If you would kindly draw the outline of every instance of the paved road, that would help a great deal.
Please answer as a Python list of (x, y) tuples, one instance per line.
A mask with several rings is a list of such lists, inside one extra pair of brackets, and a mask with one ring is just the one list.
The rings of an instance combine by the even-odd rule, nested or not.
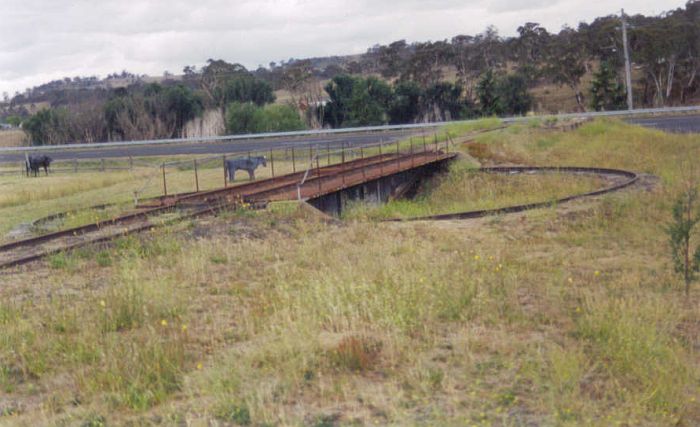
[[(230, 153), (267, 152), (271, 149), (282, 149), (294, 147), (306, 147), (310, 144), (324, 148), (329, 145), (333, 148), (339, 148), (343, 143), (353, 146), (360, 146), (374, 144), (381, 141), (390, 142), (405, 138), (417, 131), (399, 130), (401, 131), (388, 131), (331, 135), (317, 135), (311, 136), (210, 142), (175, 143), (169, 144), (122, 146), (101, 148), (79, 149), (60, 149), (45, 151), (35, 154), (47, 154), (55, 160), (90, 159), (151, 156), (193, 155), (201, 156)], [(24, 153), (18, 152), (0, 153), (0, 163), (15, 162), (21, 162), (24, 158)]]
[(656, 128), (662, 130), (670, 132), (689, 133), (700, 133), (700, 115), (686, 115), (682, 116), (655, 117), (640, 119), (628, 119), (627, 122), (643, 126)]

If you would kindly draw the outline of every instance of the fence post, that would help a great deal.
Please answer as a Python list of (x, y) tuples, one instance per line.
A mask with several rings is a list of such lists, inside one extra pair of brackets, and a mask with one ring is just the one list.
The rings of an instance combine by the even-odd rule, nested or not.
[(320, 163), (320, 158), (319, 160), (320, 154), (320, 153), (317, 147), (316, 164), (317, 174), (318, 188), (319, 194), (321, 191), (321, 182)]
[(313, 161), (313, 148), (311, 144), (309, 144), (309, 162), (312, 163)]
[(196, 192), (199, 192), (198, 173), (197, 160), (198, 159), (195, 159), (193, 160), (194, 164), (195, 184), (196, 184)]
[(439, 151), (437, 135), (438, 134), (434, 133), (434, 140), (435, 150), (435, 154), (436, 160), (439, 156)]
[(101, 171), (105, 172), (105, 160), (103, 157), (101, 160)]
[(380, 175), (383, 175), (383, 162), (382, 153), (383, 139), (380, 139), (379, 150), (380, 171)]
[(270, 156), (271, 170), (271, 174), (274, 179), (275, 174), (274, 171), (274, 164), (273, 151), (274, 150), (270, 149)]
[(411, 162), (411, 166), (413, 167), (415, 166), (414, 157), (414, 153), (413, 140), (411, 136), (409, 140), (410, 142), (410, 148)]
[(223, 155), (222, 158), (223, 169), (224, 183), (224, 187), (227, 187), (227, 179), (226, 160), (226, 155)]
[(75, 173), (79, 172), (78, 171), (78, 161), (79, 160), (75, 159), (73, 160), (74, 172)]
[(162, 168), (163, 186), (163, 190), (164, 196), (167, 196), (167, 187), (166, 180), (165, 167), (165, 163), (162, 163)]
[(397, 168), (401, 169), (400, 168), (400, 151), (399, 142), (397, 139), (396, 144), (397, 162)]
[(293, 173), (297, 172), (296, 171), (295, 162), (295, 150), (293, 146), (291, 149), (292, 157), (293, 169)]
[[(362, 167), (363, 180), (367, 179), (366, 178), (366, 165), (364, 161)], [(363, 148), (362, 144), (360, 147), (360, 155), (361, 159), (364, 159)]]
[(133, 170), (133, 157), (131, 156), (129, 156), (129, 169), (132, 170)]
[(424, 153), (428, 152), (427, 151), (427, 147), (425, 134), (424, 132), (422, 136), (423, 142)]
[(343, 142), (341, 146), (341, 159), (342, 163), (341, 168), (341, 179), (342, 185), (344, 188), (345, 182), (345, 177), (344, 173), (345, 169), (345, 142)]
[(328, 142), (326, 143), (327, 153), (327, 165), (330, 165), (331, 163), (331, 155), (330, 142)]

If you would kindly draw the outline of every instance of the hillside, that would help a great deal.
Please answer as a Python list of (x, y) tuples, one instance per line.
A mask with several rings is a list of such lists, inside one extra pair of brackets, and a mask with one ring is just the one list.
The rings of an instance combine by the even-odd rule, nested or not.
[[(489, 116), (519, 115), (626, 108), (621, 17), (610, 15), (551, 33), (536, 23), (523, 23), (515, 37), (501, 37), (492, 26), (477, 35), (457, 35), (448, 40), (413, 42), (399, 40), (389, 44), (372, 46), (364, 54), (286, 60), (253, 70), (223, 59), (209, 59), (204, 66), (185, 65), (180, 76), (165, 72), (160, 78), (123, 72), (105, 77), (66, 78), (35, 87), (6, 100), (0, 107), (0, 117), (23, 121), (32, 144), (55, 144), (129, 139), (164, 138), (191, 135), (193, 128), (218, 133), (248, 133), (310, 128), (444, 121)], [(636, 108), (694, 104), (700, 102), (700, 1), (690, 0), (686, 6), (657, 16), (628, 15), (629, 48), (632, 64), (632, 94)], [(49, 112), (37, 113), (48, 106)]]

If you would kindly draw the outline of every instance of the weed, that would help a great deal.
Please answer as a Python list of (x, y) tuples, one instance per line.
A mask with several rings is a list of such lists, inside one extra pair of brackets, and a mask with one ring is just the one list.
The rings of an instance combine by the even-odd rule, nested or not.
[(246, 426), (251, 424), (251, 418), (249, 408), (244, 404), (228, 403), (226, 404), (222, 404), (215, 410), (215, 414), (218, 419), (238, 425)]
[(364, 337), (349, 336), (342, 339), (335, 349), (329, 352), (329, 358), (332, 365), (339, 369), (343, 369), (357, 372), (361, 372), (371, 370), (376, 366), (381, 347), (380, 343), (374, 341), (368, 338)]
[(100, 267), (107, 267), (112, 265), (112, 258), (110, 252), (106, 251), (102, 250), (104, 251), (100, 251), (95, 255), (95, 259), (97, 263)]

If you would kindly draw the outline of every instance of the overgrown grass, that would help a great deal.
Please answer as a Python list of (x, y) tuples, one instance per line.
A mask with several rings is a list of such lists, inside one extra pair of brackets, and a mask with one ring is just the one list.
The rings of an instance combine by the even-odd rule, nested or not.
[[(700, 319), (697, 288), (686, 298), (667, 258), (663, 229), (675, 191), (684, 175), (677, 161), (700, 150), (698, 136), (671, 136), (611, 122), (594, 122), (566, 135), (524, 126), (477, 138), (479, 158), (486, 163), (600, 165), (652, 172), (662, 177), (662, 185), (651, 190), (637, 189), (559, 208), (467, 222), (392, 224), (358, 221), (333, 226), (284, 203), (267, 212), (228, 213), (216, 220), (176, 224), (143, 236), (120, 239), (112, 248), (64, 255), (67, 267), (35, 265), (32, 269), (3, 275), (0, 290), (0, 389), (8, 399), (0, 401), (0, 424), (178, 424), (300, 425), (369, 424), (412, 425), (697, 425), (700, 421), (700, 366), (697, 355)], [(433, 203), (462, 197), (464, 189), (490, 187), (488, 182), (468, 187), (475, 177), (457, 166), (431, 193)], [(491, 188), (493, 197), (514, 200), (540, 190), (531, 181), (514, 185), (501, 180)], [(547, 191), (580, 184), (549, 182), (541, 187)], [(514, 194), (498, 194), (501, 184)]]
[(351, 205), (344, 213), (345, 219), (368, 219), (405, 218), (497, 208), (513, 205), (540, 202), (553, 202), (558, 199), (569, 195), (585, 193), (606, 186), (605, 180), (595, 176), (573, 175), (556, 173), (509, 175), (490, 174), (477, 171), (471, 161), (459, 160), (451, 164), (448, 173), (424, 184), (416, 196), (411, 199), (393, 200), (386, 204), (369, 206), (362, 203)]

